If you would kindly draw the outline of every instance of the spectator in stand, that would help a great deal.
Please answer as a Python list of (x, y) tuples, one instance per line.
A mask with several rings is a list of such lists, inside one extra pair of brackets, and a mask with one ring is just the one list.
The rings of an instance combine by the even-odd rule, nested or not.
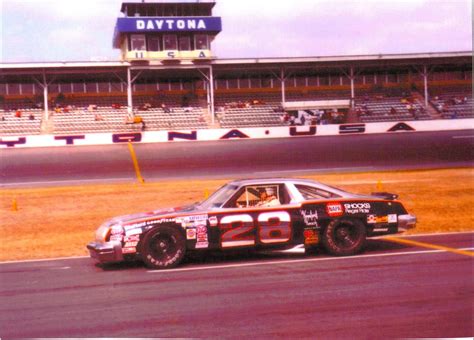
[(3, 114), (1, 114), (0, 117), (0, 121), (5, 121), (5, 118)]
[(390, 114), (395, 115), (397, 114), (397, 111), (395, 107), (393, 106), (391, 106), (390, 110)]
[(102, 121), (104, 120), (103, 116), (99, 114), (95, 114), (95, 121)]
[(138, 115), (128, 114), (125, 121), (126, 124), (142, 124), (141, 129), (143, 132), (146, 128), (146, 126), (145, 122), (141, 116)]
[(17, 109), (16, 109), (15, 113), (15, 117), (17, 118), (21, 118), (22, 117), (22, 113), (21, 110)]
[(290, 125), (293, 126), (295, 125), (295, 121), (296, 119), (294, 115), (290, 115), (289, 120)]
[(28, 118), (30, 119), (28, 120), (35, 120), (35, 117), (33, 113), (30, 113)]
[(161, 107), (165, 113), (169, 113), (172, 111), (165, 105), (167, 104), (163, 103), (162, 102)]
[(457, 119), (458, 117), (458, 111), (456, 110), (455, 109), (451, 115), (451, 119)]
[(285, 113), (281, 118), (282, 122), (287, 123), (289, 122), (290, 117), (288, 113), (286, 111)]

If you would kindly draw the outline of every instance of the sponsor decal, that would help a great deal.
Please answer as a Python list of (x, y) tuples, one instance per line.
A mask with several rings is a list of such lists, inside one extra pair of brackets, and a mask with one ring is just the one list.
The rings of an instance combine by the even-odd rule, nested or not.
[(203, 225), (198, 225), (196, 228), (196, 243), (195, 248), (208, 248), (209, 246), (207, 228), (207, 226)]
[(122, 247), (122, 252), (123, 254), (134, 253), (136, 252), (136, 247), (124, 247), (123, 249)]
[(111, 241), (122, 241), (123, 235), (121, 234), (117, 234), (115, 235), (111, 235), (110, 240)]
[(186, 230), (186, 236), (188, 240), (191, 240), (196, 239), (196, 228), (190, 228)]
[(356, 214), (365, 213), (363, 214), (369, 213), (371, 207), (370, 203), (345, 203), (344, 206), (346, 213), (351, 214)]
[(216, 216), (211, 216), (213, 217), (209, 217), (209, 223), (211, 227), (214, 227), (218, 225), (218, 220)]
[(125, 236), (124, 238), (124, 242), (126, 242), (139, 241), (140, 237), (139, 235), (131, 235), (129, 236)]
[(113, 226), (111, 229), (111, 235), (115, 235), (119, 234), (122, 235), (123, 233), (123, 228), (120, 226)]
[(301, 209), (301, 214), (303, 218), (304, 222), (307, 226), (317, 226), (318, 224), (318, 217), (317, 210), (308, 209), (308, 210), (303, 209), (302, 211)]
[(133, 241), (131, 242), (127, 242), (124, 244), (124, 248), (136, 247), (138, 243), (138, 241)]
[(328, 203), (326, 206), (326, 210), (327, 214), (331, 217), (335, 217), (343, 215), (344, 211), (342, 205), (339, 203)]
[(388, 223), (388, 216), (377, 216), (376, 221), (376, 223)]
[(318, 244), (319, 242), (319, 235), (317, 231), (315, 230), (309, 229), (305, 229), (303, 234), (304, 236), (304, 244), (307, 245), (311, 245)]
[(373, 227), (373, 232), (388, 232), (389, 230), (389, 228), (387, 227), (375, 227), (374, 229)]
[(397, 223), (397, 215), (395, 214), (388, 214), (388, 223)]
[(367, 218), (367, 223), (370, 224), (375, 224), (376, 222), (376, 216), (371, 214), (372, 215), (368, 215)]
[(187, 216), (180, 219), (181, 220), (181, 224), (183, 228), (190, 227), (195, 227), (195, 226), (204, 224), (205, 226), (208, 216), (206, 215), (190, 215), (192, 216)]
[(137, 228), (133, 229), (130, 229), (126, 231), (126, 236), (137, 235), (141, 234), (142, 232), (142, 228)]

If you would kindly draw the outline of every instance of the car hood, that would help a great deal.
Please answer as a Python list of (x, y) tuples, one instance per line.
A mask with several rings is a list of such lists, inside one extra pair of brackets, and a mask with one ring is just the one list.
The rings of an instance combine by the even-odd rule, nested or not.
[(179, 207), (158, 209), (150, 212), (137, 213), (115, 217), (106, 223), (110, 225), (115, 224), (127, 225), (141, 221), (160, 219), (167, 218), (172, 218), (178, 215), (187, 214), (187, 213), (192, 214), (199, 213), (203, 212), (196, 203), (192, 205), (185, 206)]

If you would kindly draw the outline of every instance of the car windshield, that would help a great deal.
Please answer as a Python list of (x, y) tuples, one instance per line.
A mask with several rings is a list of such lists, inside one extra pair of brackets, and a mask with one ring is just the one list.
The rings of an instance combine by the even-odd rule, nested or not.
[(199, 207), (203, 209), (209, 209), (221, 207), (235, 192), (238, 188), (238, 186), (237, 185), (227, 184), (222, 187), (212, 194), (210, 197), (199, 204)]

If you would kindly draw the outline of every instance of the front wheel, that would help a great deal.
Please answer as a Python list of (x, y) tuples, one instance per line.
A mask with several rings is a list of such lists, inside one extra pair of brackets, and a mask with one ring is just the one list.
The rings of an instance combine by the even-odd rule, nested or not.
[(186, 250), (186, 242), (182, 233), (177, 229), (167, 226), (160, 226), (146, 234), (142, 242), (142, 258), (148, 268), (155, 269), (166, 269), (175, 267), (183, 260)]
[(332, 220), (325, 229), (322, 236), (322, 243), (324, 247), (330, 254), (338, 256), (344, 256), (353, 255), (361, 251), (365, 244), (366, 236), (366, 229), (362, 222), (351, 219), (339, 219), (335, 220)]

